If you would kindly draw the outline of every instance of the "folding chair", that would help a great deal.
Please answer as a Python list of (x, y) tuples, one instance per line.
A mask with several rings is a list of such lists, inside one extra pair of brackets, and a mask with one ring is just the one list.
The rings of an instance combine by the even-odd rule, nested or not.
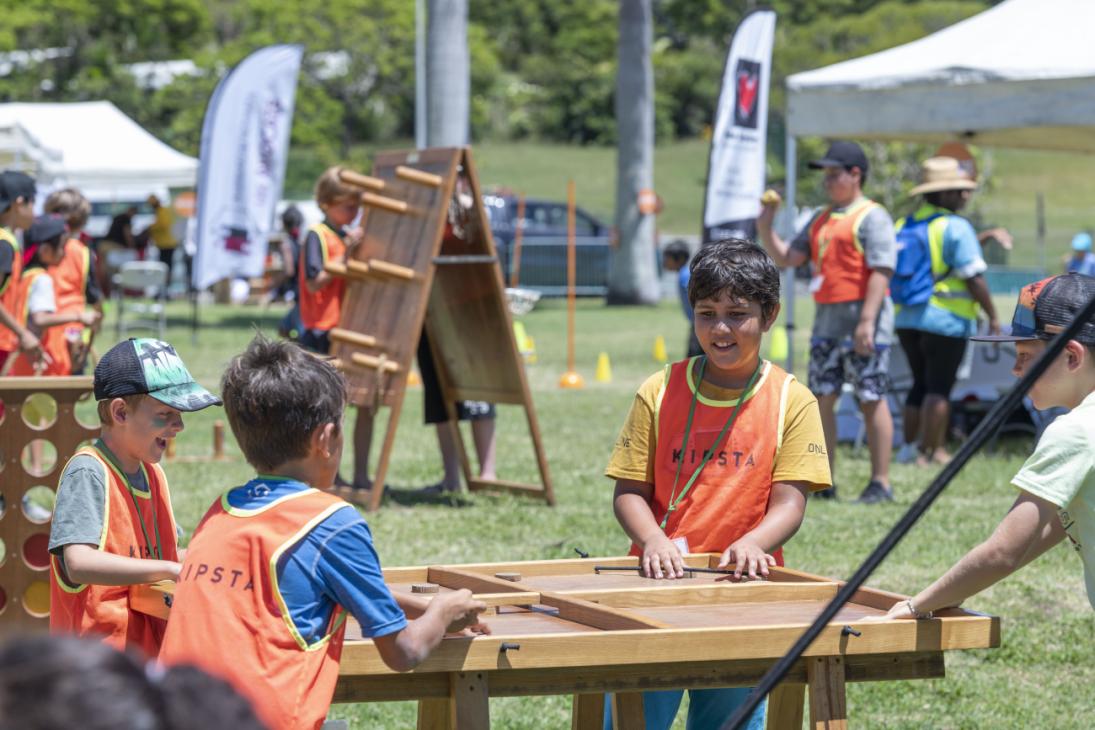
[[(166, 311), (161, 295), (167, 285), (169, 268), (166, 264), (158, 261), (130, 261), (122, 264), (119, 271), (112, 279), (113, 290), (112, 295), (117, 308), (116, 333), (119, 339), (125, 338), (129, 328), (144, 328), (157, 330), (159, 339), (165, 339)], [(139, 292), (138, 301), (129, 300), (130, 292)], [(132, 319), (126, 322), (127, 307)]]

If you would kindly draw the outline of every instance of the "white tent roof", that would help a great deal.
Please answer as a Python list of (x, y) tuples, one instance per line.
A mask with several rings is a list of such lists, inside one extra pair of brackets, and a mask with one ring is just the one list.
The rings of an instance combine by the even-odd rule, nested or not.
[(0, 103), (0, 150), (9, 162), (19, 160), (37, 174), (40, 183), (47, 187), (62, 183), (86, 190), (109, 191), (119, 189), (150, 191), (167, 187), (192, 187), (195, 183), (198, 160), (173, 149), (156, 138), (108, 101), (76, 103)]
[(963, 138), (977, 144), (1095, 152), (1095, 3), (1091, 0), (1010, 0), (917, 41), (874, 54), (791, 76), (787, 78), (789, 132), (795, 136), (812, 135), (935, 142)]

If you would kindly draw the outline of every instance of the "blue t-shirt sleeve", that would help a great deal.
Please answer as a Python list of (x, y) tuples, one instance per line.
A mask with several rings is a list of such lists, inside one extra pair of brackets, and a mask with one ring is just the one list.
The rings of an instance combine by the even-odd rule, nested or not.
[(404, 629), (407, 624), (407, 618), (384, 582), (380, 562), (372, 542), (371, 533), (366, 523), (352, 507), (347, 506), (333, 514), (320, 526), (324, 529), (312, 531), (319, 549), (315, 572), (323, 581), (330, 596), (353, 616), (360, 625), (364, 637), (382, 636)]
[(943, 257), (946, 264), (960, 278), (966, 279), (983, 272), (986, 267), (976, 232), (971, 224), (965, 219), (959, 216), (950, 216), (944, 234)]
[(383, 636), (402, 629), (407, 623), (405, 615), (385, 585), (378, 558), (372, 544), (370, 532), (365, 522), (351, 506), (347, 505), (333, 513), (309, 532), (307, 536), (285, 552), (278, 562), (278, 587), (294, 626), (309, 645), (323, 639), (337, 606), (342, 606), (359, 622), (364, 637)]

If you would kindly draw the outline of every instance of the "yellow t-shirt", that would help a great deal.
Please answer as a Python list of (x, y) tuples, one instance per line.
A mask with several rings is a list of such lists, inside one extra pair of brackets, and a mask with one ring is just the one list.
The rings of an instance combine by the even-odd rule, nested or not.
[[(831, 486), (831, 476), (819, 408), (816, 399), (806, 386), (793, 379), (788, 388), (782, 445), (776, 454), (772, 477), (773, 482), (808, 482), (814, 492)], [(661, 371), (649, 377), (640, 387), (614, 446), (605, 474), (609, 478), (654, 483), (654, 458), (656, 451), (656, 422), (667, 371)], [(717, 387), (704, 380), (700, 384), (700, 394), (713, 400), (734, 400), (741, 396), (742, 390)]]
[(149, 238), (156, 247), (162, 249), (173, 249), (177, 247), (178, 242), (175, 237), (172, 228), (174, 224), (174, 215), (169, 207), (162, 205), (155, 210), (155, 219), (149, 228)]

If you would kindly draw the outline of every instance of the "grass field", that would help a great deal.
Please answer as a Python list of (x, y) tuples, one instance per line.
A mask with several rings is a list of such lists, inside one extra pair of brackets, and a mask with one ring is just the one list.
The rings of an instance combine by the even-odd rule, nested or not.
[[(537, 344), (538, 360), (528, 371), (558, 499), (555, 509), (531, 499), (485, 495), (443, 499), (416, 499), (405, 494), (368, 518), (383, 562), (389, 566), (450, 562), (573, 557), (576, 546), (594, 555), (622, 554), (628, 546), (610, 511), (611, 484), (601, 474), (608, 452), (637, 385), (658, 367), (651, 354), (655, 336), (664, 335), (672, 358), (683, 354), (685, 326), (677, 308), (669, 303), (654, 309), (606, 308), (596, 301), (582, 301), (577, 318), (578, 367), (588, 383), (581, 391), (561, 391), (556, 384), (565, 367), (563, 303), (545, 302), (523, 320)], [(1087, 727), (1095, 698), (1095, 616), (1084, 595), (1079, 557), (1061, 546), (1014, 577), (968, 602), (971, 608), (1003, 616), (1002, 648), (949, 655), (947, 679), (848, 686), (848, 705), (855, 726), (888, 728)], [(921, 588), (989, 532), (1015, 498), (1008, 481), (1033, 446), (1030, 440), (1009, 441), (993, 456), (978, 455), (870, 581), (873, 586), (908, 593)], [(897, 504), (872, 507), (811, 501), (803, 526), (786, 549), (788, 565), (827, 576), (847, 577), (930, 480), (931, 472), (895, 465), (893, 476)], [(197, 346), (191, 343), (183, 305), (174, 305), (169, 335), (199, 381), (215, 387), (228, 357), (242, 349), (255, 327), (273, 333), (280, 310), (208, 307)], [(168, 463), (180, 524), (189, 532), (218, 492), (246, 480), (251, 473), (229, 437), (230, 463)], [(395, 490), (433, 483), (441, 474), (433, 430), (422, 427), (420, 390), (409, 392), (388, 481)], [(513, 730), (569, 727), (569, 697), (492, 700), (494, 727)], [(499, 420), (500, 477), (533, 480), (536, 474), (522, 417), (503, 406)], [(335, 706), (333, 716), (349, 719), (352, 728), (413, 728), (415, 706), (409, 702), (379, 705)], [(180, 455), (210, 454), (212, 421), (224, 416), (217, 408), (187, 416), (187, 430), (178, 437)], [(837, 476), (848, 497), (867, 481), (866, 455), (841, 448)], [(610, 354), (614, 378), (610, 384), (592, 383), (595, 359), (601, 350)], [(352, 461), (345, 455), (344, 474)]]

